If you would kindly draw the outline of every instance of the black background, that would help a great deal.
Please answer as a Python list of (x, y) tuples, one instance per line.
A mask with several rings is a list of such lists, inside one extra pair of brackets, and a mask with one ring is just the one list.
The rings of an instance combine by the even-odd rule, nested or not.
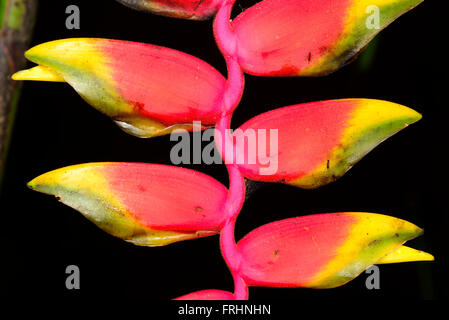
[[(279, 184), (260, 184), (245, 203), (236, 226), (236, 239), (264, 223), (290, 217), (324, 212), (361, 211), (381, 213), (405, 219), (425, 229), (424, 236), (410, 242), (411, 246), (433, 253), (437, 261), (381, 266), (381, 290), (367, 290), (365, 286), (366, 273), (343, 287), (330, 290), (251, 288), (250, 299), (348, 298), (448, 298), (448, 245), (447, 236), (449, 225), (448, 211), (447, 128), (448, 110), (447, 101), (446, 20), (442, 6), (444, 1), (428, 0), (385, 29), (355, 62), (332, 75), (322, 78), (262, 78), (247, 76), (245, 93), (233, 119), (233, 128), (263, 111), (298, 103), (339, 98), (367, 98), (384, 99), (409, 106), (423, 114), (423, 119), (380, 145), (337, 182), (319, 189), (307, 191)], [(60, 83), (26, 82), (24, 86), (16, 122), (1, 199), (2, 257), (1, 291), (11, 297), (126, 297), (146, 299), (170, 299), (193, 291), (212, 288), (233, 291), (232, 279), (220, 254), (217, 236), (155, 248), (138, 247), (115, 238), (103, 232), (75, 211), (52, 198), (26, 189), (26, 182), (47, 171), (73, 164), (101, 161), (145, 162), (170, 164), (170, 150), (174, 143), (167, 137), (140, 139), (125, 134), (108, 119), (85, 103), (69, 85)], [(186, 21), (146, 14), (129, 9), (114, 1), (49, 1), (41, 0), (32, 45), (56, 39), (72, 37), (98, 37), (138, 41), (174, 48), (201, 58), (226, 74), (225, 65), (212, 36), (211, 21), (202, 22)], [(71, 264), (79, 265), (81, 272), (81, 289), (70, 291), (65, 288), (65, 267)], [(77, 4), (81, 11), (81, 30), (65, 29), (65, 8), (70, 4)], [(204, 172), (227, 184), (227, 173), (224, 166), (191, 165), (187, 167)], [(235, 9), (236, 14), (256, 1), (239, 1)]]

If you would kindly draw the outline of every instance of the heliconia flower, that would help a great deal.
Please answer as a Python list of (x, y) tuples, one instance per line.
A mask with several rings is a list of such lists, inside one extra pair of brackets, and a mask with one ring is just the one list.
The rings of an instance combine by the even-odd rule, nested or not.
[(238, 56), (239, 62), (245, 72), (255, 75), (266, 76), (319, 76), (329, 74), (350, 62), (369, 42), (373, 37), (397, 18), (423, 1), (422, 0), (274, 0), (264, 0), (238, 15), (233, 22), (234, 30), (237, 38)]
[(55, 196), (63, 203), (79, 211), (88, 219), (108, 233), (137, 245), (148, 246), (160, 246), (180, 241), (218, 234), (224, 222), (222, 210), (227, 194), (227, 188), (213, 178), (193, 170), (164, 165), (131, 163), (90, 163), (66, 167), (46, 173), (29, 182), (28, 186), (34, 190)]
[(288, 219), (267, 224), (254, 230), (247, 235), (237, 244), (241, 255), (240, 274), (249, 286), (286, 287), (333, 288), (344, 284), (353, 279), (370, 266), (377, 263), (389, 263), (409, 261), (430, 261), (434, 259), (432, 255), (401, 246), (403, 243), (422, 234), (423, 230), (406, 221), (384, 215), (368, 213), (333, 213), (314, 215)]
[[(407, 126), (419, 120), (422, 116), (413, 110), (401, 105), (385, 101), (366, 99), (341, 99), (301, 104), (278, 109), (258, 115), (242, 125), (234, 134), (237, 147), (236, 153), (244, 154), (237, 163), (241, 171), (247, 178), (258, 181), (285, 183), (306, 189), (315, 188), (333, 182), (344, 174), (365, 155), (383, 141)], [(266, 154), (269, 160), (251, 157), (253, 150), (250, 146), (257, 147), (260, 154)], [(239, 143), (237, 137), (244, 137), (243, 132), (249, 137), (251, 132), (256, 132), (252, 138)], [(277, 139), (272, 143), (271, 131), (277, 133)], [(266, 136), (257, 134), (262, 129), (266, 129)], [(269, 174), (268, 167), (272, 170)]]
[(204, 61), (184, 53), (164, 47), (132, 42), (115, 40), (79, 38), (59, 40), (45, 43), (34, 47), (25, 53), (26, 58), (40, 65), (29, 70), (21, 71), (13, 75), (14, 80), (64, 81), (70, 84), (87, 102), (100, 111), (114, 119), (118, 125), (128, 133), (141, 137), (148, 137), (166, 134), (178, 128), (193, 130), (192, 121), (201, 121), (203, 126), (213, 126), (220, 115), (222, 95), (226, 80), (220, 73)]
[(146, 11), (157, 14), (173, 17), (194, 20), (204, 20), (213, 16), (216, 12), (223, 1), (224, 0), (116, 0), (125, 5), (138, 10)]
[(216, 290), (210, 289), (212, 290), (205, 290), (191, 293), (174, 299), (175, 300), (235, 300), (234, 294), (230, 292), (220, 290)]

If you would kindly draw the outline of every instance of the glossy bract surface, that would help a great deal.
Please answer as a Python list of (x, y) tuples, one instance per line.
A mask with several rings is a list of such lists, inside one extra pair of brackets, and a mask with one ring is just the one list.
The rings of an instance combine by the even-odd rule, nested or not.
[(350, 62), (369, 42), (372, 38), (402, 14), (410, 10), (424, 0), (270, 0), (264, 0), (241, 13), (233, 22), (234, 31), (237, 37), (238, 59), (244, 71), (251, 74), (262, 76), (321, 76), (333, 72)]
[(91, 163), (63, 168), (46, 173), (29, 182), (28, 186), (34, 190), (55, 196), (63, 203), (77, 210), (103, 230), (115, 236), (138, 245), (151, 246), (159, 246), (179, 241), (217, 234), (224, 222), (222, 210), (227, 194), (227, 189), (213, 178), (193, 170), (164, 165), (129, 163)]
[(221, 111), (223, 90), (226, 82), (224, 77), (206, 62), (184, 53), (163, 47), (140, 43), (115, 40), (88, 38), (58, 40), (45, 43), (28, 50), (25, 55), (30, 60), (38, 64), (38, 67), (16, 73), (12, 79), (19, 80), (63, 81), (68, 83), (91, 105), (114, 120), (126, 132), (141, 137), (149, 137), (166, 134), (180, 128), (192, 130), (192, 121), (201, 121), (203, 126), (211, 126), (215, 124)]

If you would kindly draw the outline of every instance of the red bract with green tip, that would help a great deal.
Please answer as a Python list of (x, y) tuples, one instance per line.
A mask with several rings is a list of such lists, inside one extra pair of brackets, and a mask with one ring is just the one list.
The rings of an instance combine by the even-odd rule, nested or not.
[[(240, 14), (233, 22), (234, 31), (237, 39), (238, 59), (244, 71), (251, 74), (263, 76), (315, 76), (328, 74), (340, 68), (352, 60), (369, 42), (375, 35), (398, 17), (424, 0), (274, 0), (264, 0)], [(370, 25), (371, 16), (378, 14), (379, 24)]]
[(23, 80), (64, 81), (70, 84), (87, 102), (100, 111), (115, 120), (118, 125), (128, 133), (141, 137), (150, 137), (169, 133), (178, 128), (192, 130), (192, 121), (200, 121), (205, 126), (213, 126), (221, 113), (222, 94), (226, 82), (224, 77), (206, 62), (184, 53), (172, 49), (146, 44), (117, 40), (80, 38), (59, 40), (41, 44), (27, 51), (26, 58), (40, 65), (34, 68), (16, 73), (12, 79)]
[[(252, 231), (237, 244), (241, 254), (240, 273), (248, 285), (257, 286), (329, 288), (340, 286), (353, 279), (367, 268), (401, 247), (403, 243), (422, 234), (422, 230), (416, 226), (406, 221), (383, 215), (367, 213), (335, 213), (331, 214), (321, 214), (296, 218), (292, 218), (267, 224)], [(423, 255), (416, 251), (421, 260), (434, 260), (430, 254)], [(396, 262), (391, 259), (389, 263)]]
[[(314, 188), (333, 182), (347, 171), (365, 155), (383, 141), (397, 132), (420, 119), (421, 115), (415, 111), (404, 106), (389, 102), (369, 99), (342, 99), (301, 104), (277, 109), (257, 116), (245, 123), (234, 134), (237, 153), (241, 153), (239, 167), (245, 176), (254, 180), (270, 182), (281, 182), (304, 188)], [(276, 154), (270, 154), (270, 163), (261, 163), (260, 159), (251, 160), (251, 153), (254, 153), (255, 146)], [(266, 130), (267, 134), (272, 130), (276, 130), (277, 137), (275, 149), (272, 145), (271, 137), (266, 138), (257, 134), (250, 134), (261, 130)], [(276, 172), (266, 173), (268, 167), (277, 168)], [(245, 134), (247, 138), (243, 141)]]
[(212, 178), (193, 170), (164, 165), (129, 163), (91, 163), (63, 168), (43, 174), (31, 181), (28, 185), (31, 189), (55, 196), (62, 202), (79, 211), (86, 217), (108, 233), (138, 245), (151, 246), (165, 245), (174, 242), (218, 234), (225, 220), (222, 212), (228, 190), (224, 186)]

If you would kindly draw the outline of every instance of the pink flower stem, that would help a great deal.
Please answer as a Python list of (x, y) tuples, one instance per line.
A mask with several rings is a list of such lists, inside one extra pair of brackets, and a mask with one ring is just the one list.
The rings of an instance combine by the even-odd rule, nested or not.
[(244, 76), (236, 57), (237, 47), (237, 41), (230, 22), (230, 17), (235, 0), (228, 0), (223, 3), (216, 16), (214, 23), (214, 32), (217, 43), (226, 61), (228, 72), (227, 84), (223, 95), (222, 114), (216, 125), (215, 134), (215, 141), (228, 169), (229, 177), (229, 188), (228, 195), (224, 209), (224, 213), (227, 219), (220, 233), (220, 245), (223, 257), (231, 271), (234, 281), (234, 296), (236, 300), (248, 300), (248, 288), (245, 282), (239, 273), (241, 256), (235, 241), (234, 230), (237, 217), (243, 205), (245, 197), (245, 181), (243, 176), (239, 169), (235, 164), (234, 145), (230, 129), (232, 114), (240, 101), (244, 88)]
[(214, 29), (214, 33), (218, 47), (224, 56), (236, 56), (237, 48), (237, 42), (235, 34), (233, 31), (233, 28), (230, 22), (231, 15), (233, 6), (236, 0), (225, 0), (220, 8), (217, 13), (215, 18), (213, 27)]
[[(236, 300), (248, 300), (248, 288), (246, 284), (239, 274), (241, 256), (235, 241), (234, 230), (237, 217), (243, 205), (245, 197), (245, 181), (242, 174), (236, 165), (227, 162), (224, 156), (229, 175), (229, 190), (224, 209), (224, 214), (227, 218), (220, 234), (220, 245), (222, 254), (233, 276), (235, 289), (234, 294)], [(216, 131), (222, 140), (223, 136), (225, 140), (224, 144), (228, 146), (232, 142), (232, 138), (229, 132), (229, 121), (232, 116), (228, 114), (220, 119), (217, 124)], [(225, 150), (222, 150), (222, 155)]]

